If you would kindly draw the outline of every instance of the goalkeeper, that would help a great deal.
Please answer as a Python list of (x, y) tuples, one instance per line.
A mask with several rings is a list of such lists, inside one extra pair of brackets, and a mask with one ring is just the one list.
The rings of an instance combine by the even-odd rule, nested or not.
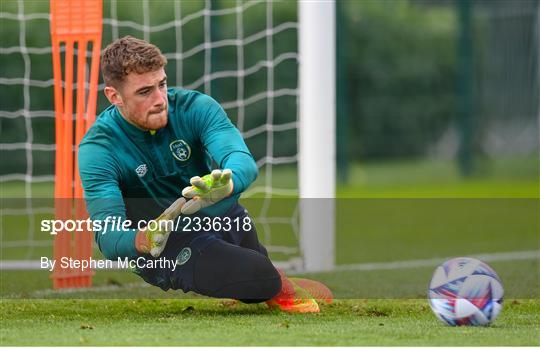
[[(165, 71), (166, 59), (157, 47), (145, 41), (128, 36), (115, 41), (102, 52), (101, 69), (105, 84), (104, 92), (111, 105), (101, 113), (80, 144), (78, 153), (79, 169), (90, 219), (103, 221), (109, 216), (135, 222), (140, 220), (175, 221), (181, 216), (181, 227), (173, 231), (170, 224), (158, 224), (159, 228), (144, 227), (95, 232), (95, 240), (102, 253), (111, 260), (120, 257), (153, 259), (162, 258), (173, 261), (177, 267), (139, 268), (135, 271), (146, 281), (165, 290), (179, 289), (217, 298), (231, 298), (250, 303), (266, 301), (269, 306), (292, 312), (319, 312), (319, 307), (315, 297), (330, 300), (331, 293), (323, 284), (304, 279), (290, 279), (274, 268), (264, 247), (259, 243), (256, 232), (247, 212), (238, 202), (240, 194), (257, 178), (257, 167), (239, 132), (232, 124), (219, 104), (210, 97), (195, 91), (172, 88), (168, 89)], [(210, 219), (220, 217), (221, 221), (240, 222), (222, 226), (213, 225), (212, 229), (196, 229), (185, 224), (195, 221), (194, 217)], [(211, 162), (220, 169), (211, 171)]]

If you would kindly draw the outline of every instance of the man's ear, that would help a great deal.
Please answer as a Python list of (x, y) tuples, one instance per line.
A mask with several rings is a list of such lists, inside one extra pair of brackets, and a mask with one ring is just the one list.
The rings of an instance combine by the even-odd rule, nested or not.
[(104, 89), (104, 93), (110, 103), (118, 107), (122, 107), (123, 105), (123, 101), (121, 96), (118, 90), (115, 88), (111, 86), (106, 86)]

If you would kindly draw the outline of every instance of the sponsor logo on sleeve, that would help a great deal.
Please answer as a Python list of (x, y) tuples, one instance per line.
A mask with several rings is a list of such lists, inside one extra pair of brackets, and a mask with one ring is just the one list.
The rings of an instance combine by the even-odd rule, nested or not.
[(147, 165), (145, 164), (140, 164), (135, 170), (136, 174), (140, 177), (142, 177), (146, 175), (147, 171)]

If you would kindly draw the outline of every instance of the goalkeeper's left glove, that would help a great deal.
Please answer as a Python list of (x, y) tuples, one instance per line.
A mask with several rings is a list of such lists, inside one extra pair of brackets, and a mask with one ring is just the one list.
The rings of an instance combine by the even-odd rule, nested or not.
[(135, 246), (138, 252), (149, 253), (154, 257), (158, 257), (163, 251), (173, 227), (174, 221), (180, 215), (182, 206), (186, 203), (186, 199), (182, 197), (178, 199), (162, 213), (159, 217), (155, 219), (155, 226), (150, 226), (156, 228), (145, 228), (138, 231), (135, 240)]
[(193, 185), (183, 189), (182, 195), (190, 200), (186, 203), (184, 205), (181, 210), (182, 214), (192, 214), (200, 210), (216, 203), (229, 196), (233, 191), (232, 171), (229, 169), (225, 169), (222, 171), (217, 169), (212, 171), (212, 173), (204, 176), (202, 178), (197, 176), (191, 178), (189, 182)]

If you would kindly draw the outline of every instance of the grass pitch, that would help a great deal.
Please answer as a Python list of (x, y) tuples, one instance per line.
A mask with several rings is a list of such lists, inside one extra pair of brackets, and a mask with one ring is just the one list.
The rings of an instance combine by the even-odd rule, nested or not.
[[(502, 278), (506, 300), (500, 317), (489, 327), (448, 327), (438, 321), (431, 312), (425, 294), (434, 266), (368, 271), (342, 271), (308, 275), (325, 282), (338, 298), (332, 305), (322, 305), (321, 314), (295, 315), (268, 310), (265, 305), (250, 305), (203, 298), (146, 286), (137, 276), (125, 271), (99, 271), (92, 290), (67, 293), (51, 292), (48, 271), (0, 271), (0, 345), (197, 345), (212, 346), (259, 345), (318, 346), (381, 345), (534, 346), (540, 343), (540, 259), (489, 261)], [(337, 218), (336, 255), (338, 264), (404, 261), (414, 259), (444, 258), (477, 253), (540, 251), (540, 239), (537, 215), (540, 192), (537, 159), (509, 162), (497, 169), (497, 175), (462, 180), (447, 163), (397, 163), (355, 167), (349, 184), (338, 186)], [(2, 248), (2, 258), (36, 258), (26, 249)], [(3, 197), (19, 197), (25, 190), (22, 184), (4, 185), (1, 190)], [(274, 171), (275, 186), (285, 187), (296, 173)], [(52, 193), (50, 184), (32, 184), (32, 195), (46, 197)], [(438, 200), (442, 198), (478, 198), (482, 200)], [(12, 236), (2, 233), (2, 241), (8, 241)], [(258, 179), (264, 183), (264, 174)], [(360, 197), (365, 200), (347, 200)], [(36, 246), (34, 252), (43, 251)]]
[(41, 271), (3, 271), (0, 280), (2, 284), (0, 345), (50, 345), (54, 346), (99, 345), (167, 346), (172, 345), (215, 346), (306, 346), (331, 345), (348, 346), (371, 345), (499, 346), (538, 345), (540, 338), (540, 263), (536, 260), (490, 262), (503, 279), (506, 297), (502, 313), (490, 327), (447, 327), (434, 316), (425, 297), (433, 267), (371, 271), (340, 271), (308, 275), (312, 278), (322, 280), (333, 290), (337, 298), (332, 305), (321, 304), (321, 314), (290, 314), (269, 310), (264, 304), (250, 305), (223, 300), (209, 299), (176, 291), (165, 292), (144, 283), (135, 275), (127, 271), (103, 271), (96, 273), (94, 289), (75, 292), (60, 293), (49, 290), (48, 273)]
[(224, 301), (212, 300), (37, 300), (17, 301), (7, 300), (2, 303), (2, 327), (0, 331), (2, 345), (143, 345), (147, 346), (178, 345), (224, 346), (245, 345), (283, 345), (287, 346), (326, 345), (454, 345), (458, 346), (537, 345), (540, 338), (540, 302), (528, 300), (509, 300), (499, 319), (490, 327), (446, 327), (435, 318), (424, 300), (340, 300), (331, 305), (324, 305), (320, 314), (294, 315), (269, 310), (263, 305), (230, 304)]

